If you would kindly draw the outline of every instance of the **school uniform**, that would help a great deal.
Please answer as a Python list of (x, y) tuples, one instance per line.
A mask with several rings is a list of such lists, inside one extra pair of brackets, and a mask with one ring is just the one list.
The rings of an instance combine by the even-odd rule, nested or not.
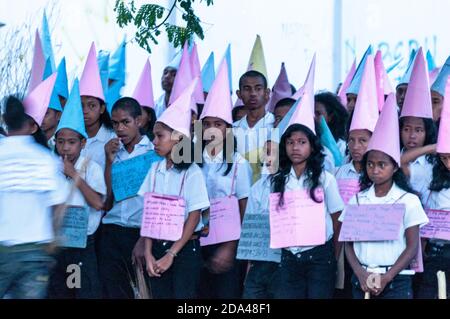
[[(243, 299), (273, 299), (278, 295), (278, 291), (280, 279), (280, 262), (269, 261), (251, 260), (250, 259), (248, 272), (245, 279), (244, 284)], [(264, 215), (267, 219), (267, 223), (269, 223), (269, 199), (271, 188), (270, 178), (268, 174), (263, 174), (261, 178), (252, 186), (248, 200), (245, 215), (259, 214)], [(271, 249), (276, 253), (281, 254), (281, 249)]]
[[(437, 299), (438, 295), (438, 287), (436, 273), (439, 271), (444, 271), (446, 275), (446, 282), (447, 296), (450, 296), (450, 241), (438, 239), (429, 239), (425, 247), (424, 268), (423, 277), (418, 292), (418, 298), (425, 299)], [(423, 201), (426, 208), (436, 210), (450, 211), (450, 188), (435, 192), (430, 192), (425, 196)]]
[(353, 161), (350, 162), (339, 167), (335, 168), (335, 176), (336, 180), (345, 179), (359, 180), (360, 176), (360, 175), (356, 170), (354, 166)]
[(324, 162), (323, 166), (326, 171), (332, 174), (333, 174), (336, 168), (335, 164), (335, 160), (333, 155), (331, 151), (325, 146), (323, 146), (323, 150), (322, 153), (324, 156)]
[(161, 115), (166, 109), (167, 108), (165, 100), (166, 96), (166, 95), (165, 91), (155, 102), (154, 111), (155, 109), (156, 118), (159, 118)]
[(240, 120), (233, 123), (233, 132), (236, 138), (237, 142), (237, 151), (245, 157), (247, 153), (259, 148), (263, 147), (265, 142), (266, 142), (275, 121), (274, 115), (267, 111), (263, 118), (261, 118), (251, 129), (249, 126), (247, 120), (247, 116), (245, 116)]
[[(232, 156), (233, 164), (230, 170), (226, 176), (223, 175), (228, 167), (227, 162), (223, 158), (223, 151), (219, 152), (215, 157), (211, 157), (205, 149), (203, 153), (203, 160), (202, 171), (205, 178), (209, 198), (213, 199), (226, 197), (231, 195), (236, 197), (239, 200), (244, 199), (249, 197), (252, 175), (252, 171), (248, 162), (237, 152)], [(242, 289), (240, 279), (242, 262), (234, 261), (233, 267), (227, 272), (220, 274), (216, 274), (210, 273), (206, 267), (203, 268), (201, 279), (201, 298), (226, 299), (236, 299), (241, 297), (242, 293)], [(221, 245), (221, 243), (202, 247), (202, 254), (205, 261), (212, 257)]]
[[(333, 240), (333, 225), (331, 215), (344, 210), (344, 204), (340, 196), (336, 180), (333, 175), (325, 171), (320, 175), (320, 186), (323, 190), (324, 197), (326, 234), (326, 244), (315, 246), (289, 247), (282, 250), (281, 268), (280, 293), (279, 297), (289, 299), (301, 299), (332, 298), (334, 292), (336, 272), (336, 261)], [(305, 173), (298, 179), (292, 167), (284, 191), (305, 190)]]
[[(417, 196), (406, 192), (400, 188), (394, 183), (387, 195), (383, 197), (376, 197), (374, 184), (368, 189), (359, 193), (350, 199), (349, 205), (380, 204), (405, 204), (405, 212), (403, 222), (400, 227), (400, 235), (398, 240), (390, 241), (358, 242), (354, 242), (353, 246), (357, 259), (363, 267), (378, 268), (380, 267), (386, 269), (394, 264), (406, 248), (406, 243), (405, 230), (410, 227), (419, 225), (422, 226), (428, 222), (428, 219)], [(400, 298), (405, 299), (412, 298), (412, 278), (408, 275), (399, 274), (394, 279), (377, 298), (383, 299)], [(353, 291), (353, 296), (357, 299), (364, 298), (364, 294), (360, 288), (358, 280), (354, 274), (352, 279)], [(338, 220), (345, 222), (345, 209)]]
[(94, 161), (99, 164), (104, 172), (105, 166), (105, 160), (106, 162), (105, 152), (104, 148), (106, 143), (107, 143), (112, 139), (117, 137), (113, 130), (108, 129), (102, 124), (96, 136), (87, 139), (85, 147), (81, 151), (80, 155), (84, 157), (88, 157)]
[(51, 151), (54, 152), (54, 151), (56, 147), (56, 138), (54, 134), (48, 141), (47, 144)]
[[(52, 299), (60, 299), (73, 298), (82, 299), (101, 298), (101, 293), (97, 260), (97, 255), (95, 249), (95, 240), (93, 235), (97, 229), (101, 220), (102, 212), (89, 207), (81, 191), (77, 188), (74, 192), (72, 197), (66, 205), (71, 206), (84, 207), (88, 209), (89, 213), (87, 233), (87, 244), (85, 248), (63, 248), (56, 256), (57, 263), (50, 278), (49, 287), (49, 297)], [(75, 164), (75, 168), (82, 179), (96, 192), (103, 196), (106, 195), (106, 187), (103, 170), (97, 163), (91, 160), (86, 162), (86, 158), (80, 156)], [(80, 288), (74, 289), (69, 289), (66, 283), (68, 274), (67, 267), (73, 264), (80, 265), (82, 286)], [(73, 181), (68, 179), (70, 188), (73, 188)]]
[(339, 138), (337, 142), (337, 146), (343, 158), (347, 157), (346, 156), (347, 142), (344, 140), (340, 138)]
[(432, 179), (433, 164), (427, 160), (427, 155), (422, 155), (414, 161), (409, 164), (410, 176), (410, 183), (413, 189), (418, 192), (423, 202), (425, 195), (427, 192)]
[(49, 272), (53, 259), (45, 250), (46, 246), (54, 240), (54, 234), (52, 221), (53, 211), (52, 207), (64, 203), (68, 195), (65, 180), (59, 169), (62, 163), (46, 149), (36, 143), (32, 136), (13, 136), (0, 139), (0, 298), (3, 298), (7, 293), (9, 297), (18, 299), (27, 298), (37, 299), (46, 297)]
[[(164, 195), (179, 196), (185, 200), (185, 220), (188, 218), (190, 213), (194, 211), (207, 209), (210, 205), (208, 197), (208, 193), (202, 171), (195, 163), (191, 164), (187, 170), (180, 171), (173, 166), (168, 169), (166, 167), (167, 161), (164, 159), (158, 162), (153, 163), (138, 193), (142, 197), (149, 192)], [(172, 266), (158, 278), (154, 277), (150, 277), (150, 285), (154, 299), (190, 299), (197, 298), (199, 291), (200, 276), (202, 265), (202, 259), (198, 233), (202, 229), (203, 225), (201, 218), (195, 229), (192, 237), (178, 253), (173, 262)], [(162, 258), (173, 245), (172, 241), (152, 239), (152, 253), (156, 260)]]
[[(134, 299), (134, 293), (130, 284), (130, 278), (134, 278), (134, 270), (131, 263), (132, 251), (140, 236), (139, 230), (141, 225), (143, 204), (142, 197), (136, 196), (114, 203), (112, 209), (102, 218), (102, 233), (100, 241), (99, 270), (104, 297), (118, 299), (125, 298)], [(154, 149), (153, 145), (146, 136), (143, 136), (140, 142), (135, 145), (133, 150), (130, 154), (121, 143), (113, 164), (121, 162), (144, 154)]]

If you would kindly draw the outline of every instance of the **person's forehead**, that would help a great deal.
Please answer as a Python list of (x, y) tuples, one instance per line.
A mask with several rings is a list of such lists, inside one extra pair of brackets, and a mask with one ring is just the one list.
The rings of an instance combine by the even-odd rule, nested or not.
[(264, 85), (264, 83), (263, 79), (259, 76), (247, 76), (243, 78), (242, 83), (243, 86), (249, 86)]

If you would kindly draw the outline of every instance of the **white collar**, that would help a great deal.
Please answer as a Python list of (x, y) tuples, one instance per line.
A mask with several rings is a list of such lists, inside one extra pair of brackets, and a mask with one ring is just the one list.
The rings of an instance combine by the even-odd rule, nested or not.
[(205, 163), (210, 164), (214, 163), (215, 164), (221, 164), (224, 162), (223, 155), (223, 149), (213, 157), (210, 156), (205, 147), (204, 151), (203, 152), (203, 158)]
[[(387, 194), (383, 197), (378, 197), (390, 202), (390, 201), (394, 200), (395, 201), (397, 200), (406, 193), (406, 192), (398, 187), (394, 182), (391, 188)], [(361, 192), (361, 197), (372, 198), (376, 198), (375, 189), (374, 185), (372, 185), (368, 190), (362, 193)]]
[(88, 138), (94, 141), (97, 141), (105, 143), (109, 141), (111, 135), (111, 131), (102, 125), (101, 126), (99, 130), (95, 136), (91, 138)]
[[(146, 135), (142, 135), (142, 137), (140, 141), (134, 146), (133, 152), (138, 148), (141, 146), (148, 146), (150, 143), (150, 141)], [(124, 151), (128, 152), (123, 144), (120, 141), (120, 151)]]

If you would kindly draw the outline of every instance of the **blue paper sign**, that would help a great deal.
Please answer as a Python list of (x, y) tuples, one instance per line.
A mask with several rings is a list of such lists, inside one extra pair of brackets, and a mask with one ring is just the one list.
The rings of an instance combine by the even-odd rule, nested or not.
[(154, 150), (147, 153), (112, 165), (112, 188), (115, 200), (119, 201), (136, 196), (151, 166), (151, 164), (162, 159)]
[(67, 208), (63, 221), (60, 234), (61, 238), (61, 247), (78, 248), (86, 248), (87, 242), (87, 235), (89, 215), (89, 207), (76, 207), (72, 206), (72, 207)]

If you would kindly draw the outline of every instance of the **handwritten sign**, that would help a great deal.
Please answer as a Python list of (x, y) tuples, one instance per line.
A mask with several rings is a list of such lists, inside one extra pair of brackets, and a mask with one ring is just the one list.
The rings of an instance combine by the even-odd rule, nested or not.
[(420, 229), (420, 233), (421, 237), (428, 238), (433, 238), (437, 239), (450, 240), (450, 211), (438, 210), (427, 209), (426, 212), (429, 219), (429, 223), (424, 226)]
[(163, 159), (157, 155), (155, 151), (151, 151), (147, 153), (112, 165), (112, 188), (114, 195), (116, 201), (121, 201), (128, 198), (136, 196), (150, 168), (152, 163)]
[(348, 201), (356, 194), (359, 192), (360, 188), (359, 181), (355, 179), (338, 179), (337, 182), (338, 183), (339, 193), (345, 204), (347, 205)]
[[(270, 248), (280, 248), (300, 246), (312, 246), (324, 244), (326, 240), (325, 213), (325, 209), (323, 201), (319, 203), (314, 202), (310, 197), (308, 192), (298, 190), (284, 193), (284, 205), (280, 207), (279, 204), (280, 193), (274, 193), (270, 194)], [(317, 197), (323, 199), (323, 192), (319, 191)]]
[(345, 212), (345, 218), (340, 231), (339, 241), (375, 241), (398, 240), (400, 236), (400, 230), (405, 210), (405, 204), (371, 204), (369, 205), (347, 205)]
[(182, 237), (183, 228), (185, 219), (185, 200), (177, 196), (169, 196), (152, 193), (145, 193), (144, 198), (144, 206), (141, 229), (140, 233), (142, 237), (146, 237), (163, 240), (176, 241)]
[(89, 215), (89, 208), (85, 207), (78, 207), (72, 206), (67, 208), (62, 224), (60, 231), (61, 241), (61, 246), (71, 248), (86, 248), (87, 242), (87, 235)]
[(200, 240), (201, 246), (204, 246), (231, 241), (239, 239), (241, 231), (241, 226), (239, 206), (237, 197), (231, 196), (229, 197), (219, 198), (211, 200), (209, 223), (209, 233), (207, 237), (201, 237)]
[(270, 233), (269, 214), (259, 213), (257, 214), (245, 214), (242, 226), (242, 229), (238, 246), (236, 258), (242, 260), (270, 261), (279, 263), (281, 260), (281, 249), (272, 249), (269, 247), (270, 239)]

